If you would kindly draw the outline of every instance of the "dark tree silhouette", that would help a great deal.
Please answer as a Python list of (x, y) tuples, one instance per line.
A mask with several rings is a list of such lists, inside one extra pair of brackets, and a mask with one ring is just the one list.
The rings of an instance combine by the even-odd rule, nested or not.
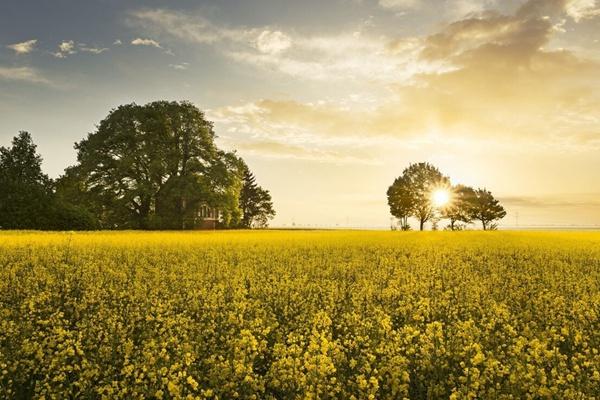
[(0, 147), (0, 227), (4, 229), (47, 229), (51, 227), (52, 214), (50, 205), (52, 197), (52, 181), (41, 170), (42, 157), (36, 153), (36, 146), (33, 142), (31, 135), (23, 131), (13, 138), (11, 148)]
[(393, 184), (389, 187), (387, 192), (388, 204), (392, 215), (400, 220), (401, 230), (409, 230), (410, 226), (407, 219), (412, 215), (416, 200), (413, 191), (412, 191), (408, 181), (404, 176), (397, 177)]
[(272, 219), (275, 215), (270, 193), (266, 190), (256, 184), (256, 179), (254, 175), (246, 164), (243, 165), (243, 185), (240, 194), (240, 205), (243, 215), (241, 222), (241, 226), (245, 228), (258, 227), (267, 227), (269, 219)]
[(495, 229), (496, 225), (494, 222), (506, 216), (506, 212), (505, 210), (498, 200), (493, 197), (492, 193), (484, 188), (485, 189), (478, 189), (474, 191), (475, 196), (472, 199), (470, 208), (471, 210), (471, 218), (480, 221), (482, 224), (483, 230)]

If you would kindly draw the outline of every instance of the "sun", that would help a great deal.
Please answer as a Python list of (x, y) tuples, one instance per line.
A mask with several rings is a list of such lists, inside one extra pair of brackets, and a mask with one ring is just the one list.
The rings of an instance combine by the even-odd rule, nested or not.
[(448, 190), (444, 189), (437, 189), (432, 192), (431, 198), (432, 202), (435, 207), (442, 207), (449, 203), (450, 199), (450, 194)]

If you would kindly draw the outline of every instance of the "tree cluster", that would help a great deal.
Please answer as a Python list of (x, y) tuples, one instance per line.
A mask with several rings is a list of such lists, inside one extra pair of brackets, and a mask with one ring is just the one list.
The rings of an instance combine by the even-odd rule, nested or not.
[(275, 214), (270, 193), (256, 184), (256, 179), (245, 162), (233, 152), (226, 152), (216, 146), (212, 123), (206, 120), (203, 113), (189, 102), (156, 101), (145, 105), (127, 104), (112, 110), (106, 118), (100, 122), (95, 131), (75, 145), (77, 152), (77, 164), (66, 169), (64, 174), (54, 182), (41, 172), (41, 159), (29, 133), (21, 132), (13, 141), (11, 148), (1, 148), (0, 169), (0, 227), (10, 229), (191, 229), (201, 226), (204, 218), (197, 213), (200, 206), (218, 210), (220, 227), (265, 227)]
[[(391, 214), (399, 220), (401, 230), (410, 230), (409, 218), (415, 218), (419, 223), (420, 230), (424, 229), (425, 222), (431, 221), (436, 228), (439, 219), (445, 219), (449, 221), (448, 230), (459, 230), (476, 221), (481, 222), (483, 230), (492, 230), (497, 228), (497, 221), (506, 216), (506, 212), (498, 200), (494, 198), (490, 191), (484, 188), (475, 189), (461, 184), (452, 186), (449, 178), (441, 173), (436, 167), (428, 163), (417, 163), (409, 165), (388, 189), (387, 196)], [(448, 194), (448, 203), (441, 205), (436, 205), (432, 197), (435, 192), (441, 190)]]

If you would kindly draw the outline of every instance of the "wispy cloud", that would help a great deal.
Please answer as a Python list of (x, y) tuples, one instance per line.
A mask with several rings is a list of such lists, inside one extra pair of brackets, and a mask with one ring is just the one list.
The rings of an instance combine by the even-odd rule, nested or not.
[(159, 33), (167, 33), (179, 39), (190, 42), (207, 44), (214, 43), (225, 40), (242, 41), (249, 38), (254, 33), (244, 29), (231, 29), (216, 26), (207, 19), (200, 15), (191, 16), (185, 13), (164, 9), (145, 9), (132, 12), (130, 22), (135, 25), (139, 25), (147, 30)]
[(37, 39), (33, 39), (24, 42), (12, 44), (7, 46), (9, 48), (15, 51), (16, 54), (26, 54), (32, 52), (35, 48), (37, 43)]
[(312, 146), (308, 144), (291, 143), (282, 141), (265, 139), (256, 139), (246, 140), (238, 138), (233, 139), (227, 138), (220, 139), (226, 146), (229, 145), (239, 151), (247, 155), (253, 155), (270, 158), (283, 159), (292, 159), (312, 161), (324, 163), (345, 164), (377, 165), (379, 162), (373, 155), (363, 151), (358, 150), (354, 152), (345, 151), (344, 149)]
[(568, 193), (570, 194), (558, 195), (555, 194), (543, 196), (499, 196), (501, 201), (511, 207), (515, 208), (520, 207), (543, 208), (575, 208), (579, 207), (590, 208), (600, 208), (600, 193)]
[(596, 17), (600, 15), (600, 3), (596, 0), (571, 0), (566, 3), (565, 9), (568, 15), (578, 22), (583, 19), (587, 19)]
[(0, 66), (0, 79), (8, 81), (22, 81), (26, 82), (35, 83), (50, 84), (50, 81), (41, 74), (37, 69), (29, 67), (4, 67)]
[(186, 62), (181, 62), (183, 63), (175, 64), (169, 64), (169, 68), (170, 67), (176, 70), (186, 70), (189, 68), (190, 64)]
[(151, 39), (137, 38), (133, 40), (132, 39), (131, 44), (137, 46), (149, 46), (158, 48), (162, 48), (159, 42), (156, 41)]
[(212, 46), (226, 56), (241, 63), (249, 64), (265, 70), (274, 71), (302, 79), (339, 81), (345, 79), (359, 79), (368, 81), (397, 82), (409, 79), (416, 74), (437, 70), (438, 66), (426, 60), (419, 60), (417, 56), (420, 50), (421, 42), (415, 38), (390, 38), (369, 34), (362, 31), (365, 27), (361, 25), (357, 30), (330, 35), (304, 36), (292, 31), (288, 32), (268, 26), (256, 28), (233, 28), (216, 25), (201, 15), (191, 15), (165, 9), (147, 10), (132, 12), (130, 22), (141, 27), (146, 31), (169, 36), (189, 42)]
[(66, 40), (61, 42), (58, 46), (58, 51), (51, 53), (54, 57), (59, 58), (65, 58), (72, 55), (79, 53), (102, 54), (110, 49), (106, 47), (100, 47), (90, 46), (84, 43), (77, 43), (73, 40)]
[(72, 40), (68, 40), (61, 42), (58, 46), (58, 51), (53, 53), (54, 56), (58, 58), (65, 58), (70, 55), (74, 54), (78, 51), (75, 50), (75, 42)]
[(85, 44), (79, 44), (79, 47), (80, 51), (95, 54), (100, 54), (104, 52), (109, 51), (109, 48), (103, 48), (86, 46)]
[(256, 39), (256, 48), (262, 53), (272, 54), (276, 54), (281, 52), (289, 48), (292, 44), (292, 40), (289, 36), (285, 34), (280, 31), (275, 31), (265, 30), (260, 33)]
[(399, 10), (403, 10), (412, 9), (419, 7), (421, 3), (421, 0), (378, 0), (379, 6), (385, 9)]

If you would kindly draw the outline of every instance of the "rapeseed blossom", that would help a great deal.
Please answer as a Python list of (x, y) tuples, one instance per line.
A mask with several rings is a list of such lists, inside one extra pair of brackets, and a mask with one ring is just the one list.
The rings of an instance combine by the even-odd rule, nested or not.
[(600, 233), (430, 232), (264, 232), (192, 232), (0, 233), (0, 398), (181, 399), (541, 399), (591, 399), (600, 397)]

